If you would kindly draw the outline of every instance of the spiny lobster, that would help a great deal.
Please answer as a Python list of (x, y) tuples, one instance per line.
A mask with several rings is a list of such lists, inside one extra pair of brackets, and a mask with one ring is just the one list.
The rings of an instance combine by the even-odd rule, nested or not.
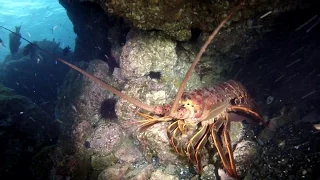
[[(159, 122), (171, 122), (167, 129), (168, 138), (175, 151), (181, 155), (186, 156), (194, 165), (198, 173), (202, 173), (201, 156), (201, 152), (210, 137), (211, 137), (221, 159), (222, 163), (228, 174), (233, 177), (238, 178), (234, 161), (232, 149), (230, 141), (229, 130), (230, 121), (236, 120), (233, 114), (241, 114), (252, 120), (264, 123), (260, 114), (256, 112), (256, 106), (254, 100), (250, 97), (245, 88), (240, 82), (231, 80), (212, 87), (183, 93), (185, 87), (188, 79), (205, 50), (223, 26), (241, 6), (238, 6), (232, 10), (230, 14), (224, 19), (210, 36), (200, 50), (183, 80), (173, 103), (167, 105), (155, 106), (148, 105), (126, 95), (94, 76), (47, 51), (12, 31), (2, 26), (0, 26), (18, 36), (48, 54), (54, 57), (59, 61), (67, 65), (105, 88), (120, 97), (142, 109), (150, 112), (150, 114), (138, 113), (146, 119), (137, 121), (142, 129)], [(222, 138), (218, 134), (220, 129), (222, 129)], [(225, 155), (223, 144), (227, 150)]]

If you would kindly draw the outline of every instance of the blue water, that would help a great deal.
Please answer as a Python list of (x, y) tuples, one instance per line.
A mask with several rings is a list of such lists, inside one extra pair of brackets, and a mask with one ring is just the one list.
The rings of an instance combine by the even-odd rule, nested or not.
[[(51, 40), (55, 39), (56, 42), (60, 42), (63, 49), (66, 45), (70, 47), (73, 52), (74, 49), (76, 36), (73, 30), (73, 25), (69, 19), (64, 8), (59, 4), (58, 0), (0, 0), (0, 25), (4, 26), (13, 31), (15, 31), (15, 26), (21, 26), (20, 34), (31, 41), (39, 41), (44, 39)], [(7, 48), (0, 46), (0, 62), (3, 61), (6, 55), (10, 54), (9, 45), (9, 32), (1, 28), (0, 29), (0, 37)], [(21, 40), (20, 48), (28, 43), (22, 40)]]

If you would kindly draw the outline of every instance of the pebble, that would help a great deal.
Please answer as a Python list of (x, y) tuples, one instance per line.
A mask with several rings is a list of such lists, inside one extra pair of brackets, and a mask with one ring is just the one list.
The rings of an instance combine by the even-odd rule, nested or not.
[(306, 175), (307, 174), (307, 170), (303, 170), (302, 173), (302, 175)]

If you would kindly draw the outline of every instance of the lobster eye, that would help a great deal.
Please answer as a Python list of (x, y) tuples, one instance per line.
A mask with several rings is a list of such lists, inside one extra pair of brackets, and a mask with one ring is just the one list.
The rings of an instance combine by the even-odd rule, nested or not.
[(236, 99), (234, 98), (235, 99), (231, 99), (230, 102), (231, 105), (236, 105)]

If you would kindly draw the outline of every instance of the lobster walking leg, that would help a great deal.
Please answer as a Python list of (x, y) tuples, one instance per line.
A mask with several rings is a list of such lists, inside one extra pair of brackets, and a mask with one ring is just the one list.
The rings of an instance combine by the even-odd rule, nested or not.
[(177, 137), (178, 137), (182, 134), (178, 127), (178, 121), (174, 122), (170, 125), (168, 126), (167, 131), (167, 135), (169, 139), (170, 143), (174, 149), (179, 155), (184, 156), (185, 156), (184, 148), (179, 142), (176, 138)]
[(249, 117), (253, 117), (253, 119), (251, 118), (249, 118), (253, 120), (258, 121), (258, 123), (263, 123), (261, 124), (267, 125), (266, 123), (261, 116), (257, 113), (245, 107), (237, 106), (229, 106), (231, 107), (227, 108), (227, 112), (242, 112), (248, 115)]
[(238, 179), (238, 174), (237, 176), (236, 168), (234, 160), (233, 153), (232, 149), (230, 136), (229, 133), (230, 126), (229, 117), (230, 116), (226, 115), (226, 118), (223, 131), (224, 143), (227, 148), (229, 159), (230, 164), (232, 172), (232, 176)]
[(207, 136), (208, 126), (202, 126), (198, 132), (191, 138), (188, 144), (186, 149), (187, 155), (188, 157), (195, 166), (198, 173), (201, 174), (202, 169), (201, 160), (201, 151), (206, 143), (207, 141)]
[(204, 147), (207, 142), (208, 138), (207, 136), (208, 134), (207, 132), (202, 138), (198, 145), (197, 146), (195, 155), (197, 164), (197, 170), (201, 175), (202, 171), (201, 155), (201, 151)]
[(217, 133), (220, 128), (223, 124), (224, 123), (224, 119), (223, 118), (219, 118), (213, 125), (215, 127), (211, 128), (211, 133), (214, 144), (216, 148), (221, 159), (222, 163), (224, 167), (228, 173), (228, 174), (232, 175), (234, 174), (232, 168), (230, 168), (230, 165), (224, 153), (223, 148), (221, 142)]

